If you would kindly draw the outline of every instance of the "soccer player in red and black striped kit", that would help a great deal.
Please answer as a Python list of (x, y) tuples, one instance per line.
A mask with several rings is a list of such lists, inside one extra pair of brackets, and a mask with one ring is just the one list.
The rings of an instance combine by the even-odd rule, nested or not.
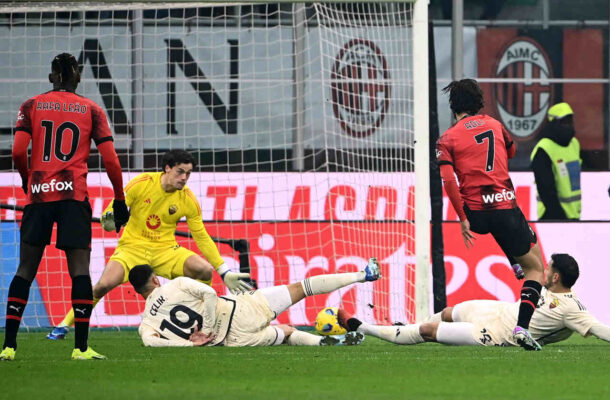
[[(526, 278), (521, 290), (519, 314), (513, 334), (516, 343), (528, 350), (541, 350), (528, 331), (529, 323), (539, 299), (543, 280), (543, 262), (537, 238), (517, 204), (513, 185), (508, 172), (508, 159), (515, 156), (516, 146), (509, 134), (500, 122), (486, 115), (477, 114), (483, 107), (483, 93), (477, 82), (471, 78), (452, 82), (442, 90), (449, 93), (450, 108), (458, 121), (440, 137), (437, 143), (436, 154), (446, 192), (461, 221), (461, 231), (466, 247), (473, 246), (475, 237), (472, 233), (491, 234), (513, 264), (520, 263)], [(459, 186), (455, 178), (457, 174)]]
[[(81, 77), (77, 61), (71, 54), (61, 53), (52, 60), (52, 72), (48, 75), (54, 90), (32, 97), (23, 103), (18, 113), (13, 152), (13, 159), (22, 179), (22, 187), (27, 196), (27, 204), (22, 216), (19, 266), (9, 288), (7, 305), (5, 338), (0, 360), (14, 360), (17, 344), (16, 337), (24, 310), (27, 304), (31, 284), (36, 275), (45, 248), (50, 242), (54, 223), (57, 223), (56, 247), (64, 251), (72, 281), (71, 300), (77, 317), (75, 327), (75, 346), (71, 359), (82, 360), (107, 358), (88, 347), (87, 343), (92, 304), (92, 287), (89, 272), (92, 211), (88, 200), (87, 183), (87, 161), (89, 157), (91, 139), (96, 144), (114, 189), (114, 216), (120, 220), (115, 226), (120, 227), (130, 218), (123, 192), (122, 170), (112, 142), (113, 138), (104, 111), (90, 99), (74, 94)], [(32, 146), (29, 169), (27, 149), (31, 140)]]

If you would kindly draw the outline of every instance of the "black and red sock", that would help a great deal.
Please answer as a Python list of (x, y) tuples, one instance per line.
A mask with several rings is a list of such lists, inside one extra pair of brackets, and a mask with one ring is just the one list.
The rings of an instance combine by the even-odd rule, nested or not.
[(88, 346), (88, 338), (90, 318), (93, 307), (93, 298), (91, 280), (89, 275), (80, 275), (73, 278), (72, 283), (72, 288), (71, 297), (75, 320), (75, 347), (82, 351), (86, 351)]
[(10, 347), (16, 349), (17, 347), (17, 343), (16, 338), (24, 311), (28, 301), (31, 282), (19, 276), (15, 275), (10, 285), (8, 294), (6, 315), (5, 338), (3, 348)]
[(521, 301), (519, 311), (517, 325), (528, 330), (530, 321), (538, 303), (542, 286), (538, 281), (528, 280), (523, 283), (520, 297)]

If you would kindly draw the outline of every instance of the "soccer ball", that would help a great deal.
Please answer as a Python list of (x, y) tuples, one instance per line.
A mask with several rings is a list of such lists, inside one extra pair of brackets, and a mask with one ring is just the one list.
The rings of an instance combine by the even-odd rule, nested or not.
[(343, 335), (348, 331), (339, 325), (337, 316), (338, 312), (338, 307), (328, 307), (321, 310), (316, 317), (315, 326), (317, 332), (322, 335)]

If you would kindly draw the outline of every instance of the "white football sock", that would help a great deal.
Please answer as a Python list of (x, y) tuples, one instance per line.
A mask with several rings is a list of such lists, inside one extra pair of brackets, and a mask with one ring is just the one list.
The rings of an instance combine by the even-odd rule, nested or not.
[(437, 342), (450, 345), (482, 345), (472, 336), (473, 324), (465, 322), (454, 322), (450, 323), (446, 322), (441, 322), (438, 327), (436, 337)]
[(423, 343), (424, 341), (419, 332), (419, 328), (421, 324), (417, 324), (400, 326), (383, 326), (373, 325), (363, 322), (357, 329), (358, 332), (374, 336), (393, 343), (404, 345)]
[(287, 339), (286, 343), (292, 346), (320, 346), (320, 341), (323, 337), (305, 332), (297, 330), (295, 330)]
[(424, 321), (422, 321), (428, 323), (435, 322), (442, 322), (442, 315), (441, 317), (442, 312), (439, 312), (430, 316)]
[(361, 271), (359, 272), (351, 273), (331, 274), (312, 276), (300, 282), (304, 290), (306, 296), (310, 296), (318, 294), (326, 294), (351, 284), (364, 281), (365, 277), (365, 272)]

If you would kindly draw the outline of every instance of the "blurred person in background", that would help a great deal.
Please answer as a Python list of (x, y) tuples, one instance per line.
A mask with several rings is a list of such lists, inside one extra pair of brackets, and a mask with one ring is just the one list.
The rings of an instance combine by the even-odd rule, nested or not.
[(580, 155), (580, 143), (575, 137), (573, 111), (568, 103), (563, 102), (553, 105), (548, 112), (548, 123), (542, 131), (541, 138), (534, 148), (530, 157), (537, 187), (538, 213), (539, 220), (579, 220), (581, 215), (581, 194), (580, 175), (582, 161)]

